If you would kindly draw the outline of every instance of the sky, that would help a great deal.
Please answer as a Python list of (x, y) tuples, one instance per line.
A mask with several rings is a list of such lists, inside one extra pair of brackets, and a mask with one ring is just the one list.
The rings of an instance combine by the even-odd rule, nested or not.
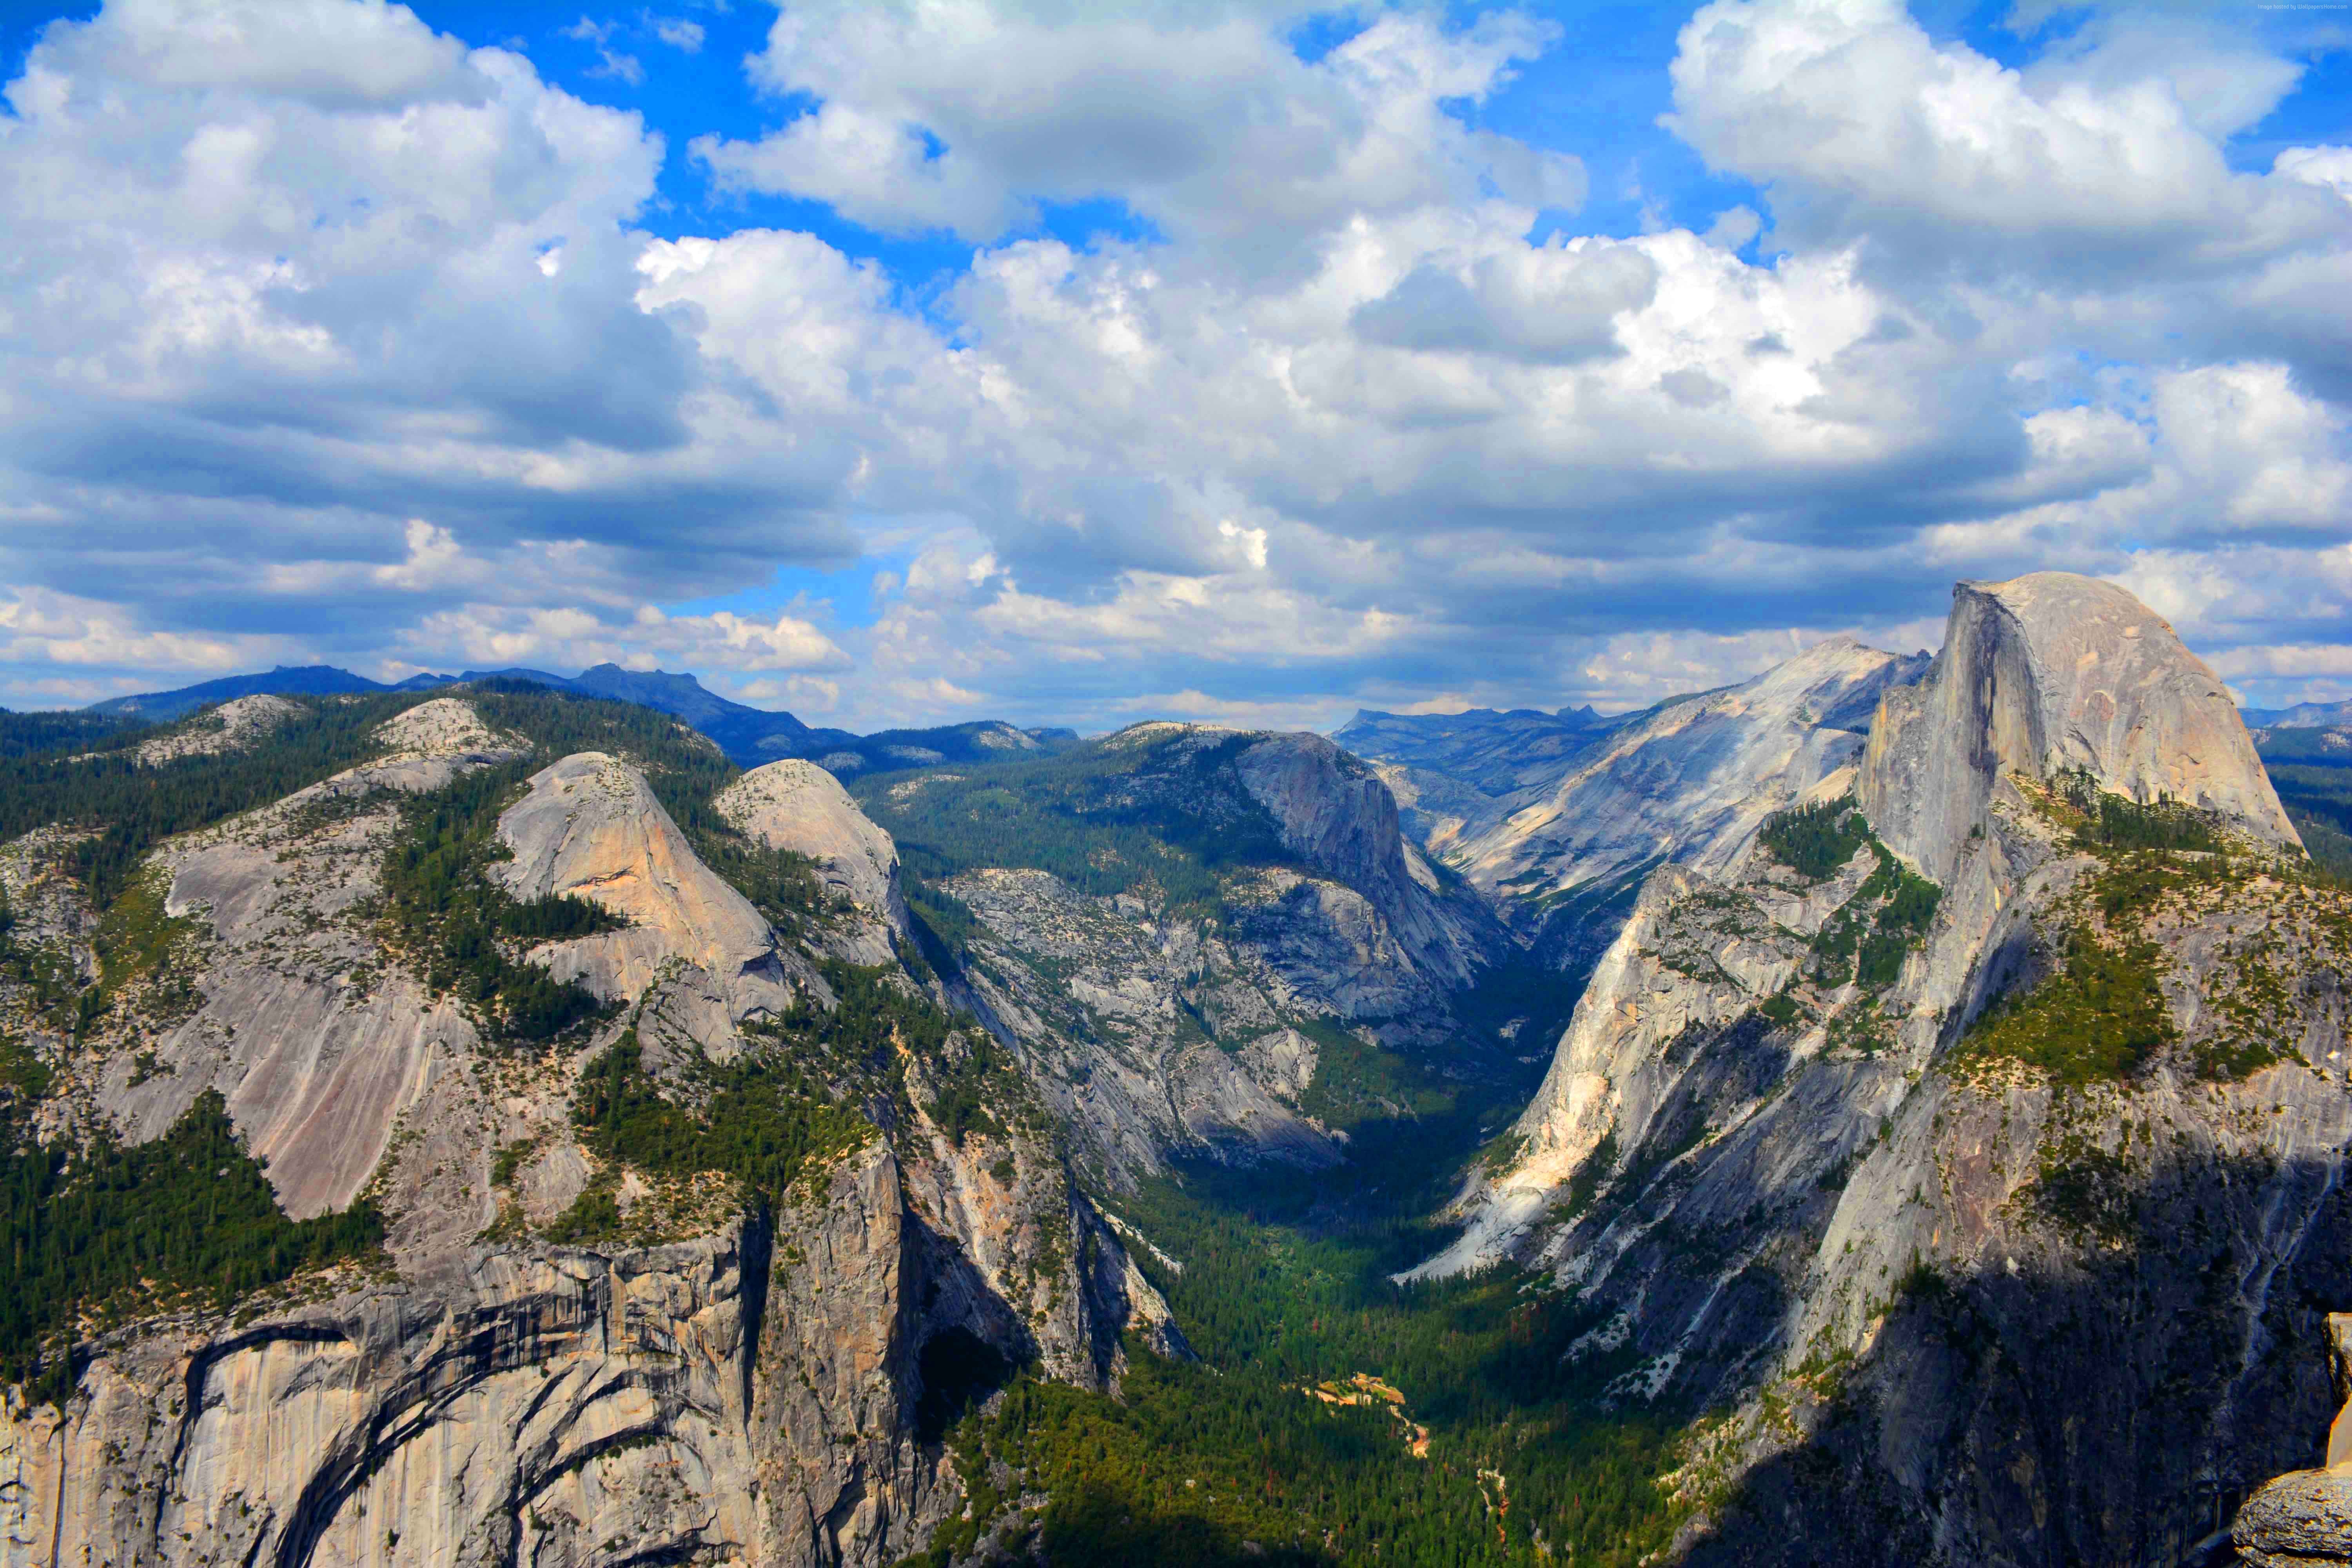
[(512, 665), (690, 669), (722, 695), (856, 731), (994, 717), (1097, 731), (1152, 716), (1326, 729), (1355, 710), (1632, 705), (1744, 678), (1825, 637), (1934, 647), (1954, 581), (2058, 568), (2113, 579), (2150, 603), (2252, 705), (2352, 695), (2352, 5), (2063, 6), (1808, 0), (1506, 7), (1155, 0), (572, 3), (332, 0), (0, 1), (0, 705), (61, 707), (280, 664), (334, 663), (379, 678)]

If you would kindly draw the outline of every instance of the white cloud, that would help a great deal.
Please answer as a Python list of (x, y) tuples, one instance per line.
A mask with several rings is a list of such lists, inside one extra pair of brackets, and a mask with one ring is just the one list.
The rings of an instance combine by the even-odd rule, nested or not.
[(1451, 31), (1422, 14), (1383, 15), (1317, 62), (1303, 61), (1264, 19), (1213, 7), (1032, 16), (961, 0), (908, 0), (906, 4), (795, 5), (781, 13), (753, 72), (772, 91), (814, 97), (817, 107), (756, 143), (702, 137), (694, 150), (725, 182), (827, 202), (856, 221), (896, 233), (942, 227), (983, 241), (1027, 220), (1038, 200), (1115, 199), (1172, 234), (1229, 240), (1269, 261), (1291, 261), (1296, 246), (1354, 214), (1478, 199), (1483, 185), (1528, 206), (1574, 207), (1583, 199), (1583, 172), (1574, 159), (1471, 130), (1442, 108), (1449, 100), (1482, 99), (1553, 38), (1551, 26), (1507, 11)]
[[(1444, 700), (1618, 706), (1734, 679), (1832, 628), (1909, 638), (1954, 578), (2064, 565), (2133, 584), (2262, 696), (2307, 679), (2262, 649), (2333, 647), (2351, 597), (2351, 154), (2333, 144), (2266, 151), (2268, 173), (2234, 172), (2228, 142), (2294, 83), (2297, 68), (2200, 17), (2103, 17), (2011, 70), (1864, 0), (1710, 5), (1682, 32), (1675, 124), (1741, 190), (1706, 230), (1529, 237), (1582, 195), (1577, 162), (1486, 129), (1478, 106), (1559, 38), (1520, 15), (1361, 9), (1337, 47), (1305, 58), (1291, 5), (995, 6), (971, 0), (790, 6), (753, 69), (809, 106), (764, 140), (693, 143), (726, 180), (819, 201), (877, 230), (954, 229), (979, 247), (939, 277), (900, 277), (821, 237), (674, 208), (646, 232), (668, 146), (641, 118), (566, 95), (520, 54), (436, 35), (402, 8), (348, 0), (121, 0), (35, 44), (0, 122), (0, 566), (17, 594), (0, 681), (11, 694), (320, 657), (362, 666), (658, 664), (862, 727), (975, 713), (1105, 725), (1151, 711), (1273, 717)], [(874, 558), (872, 625), (813, 602), (759, 612), (667, 613), (866, 551)], [(1102, 198), (1133, 222), (1083, 242), (1023, 233), (1043, 205)], [(572, 30), (600, 51), (699, 25), (635, 11)]]
[(2296, 80), (2296, 66), (2174, 19), (2130, 20), (2094, 31), (2092, 47), (2064, 49), (2023, 72), (2005, 68), (1961, 44), (1938, 45), (1895, 0), (1716, 0), (1685, 25), (1673, 68), (1676, 110), (1669, 123), (1717, 167), (1769, 182), (1782, 223), (1820, 237), (1862, 235), (1943, 261), (1990, 250), (1999, 265), (2225, 266), (2343, 230), (2341, 215), (2328, 213), (2301, 184), (2231, 173), (2218, 141), (2264, 115)]
[(702, 25), (688, 19), (670, 17), (648, 17), (649, 24), (662, 43), (688, 54), (699, 53), (707, 35)]

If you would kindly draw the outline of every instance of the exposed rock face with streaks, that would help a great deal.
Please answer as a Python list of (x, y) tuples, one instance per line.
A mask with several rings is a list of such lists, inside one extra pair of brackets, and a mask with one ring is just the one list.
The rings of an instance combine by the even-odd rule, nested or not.
[[(1668, 702), (1627, 721), (1581, 750), (1505, 774), (1481, 758), (1394, 761), (1423, 807), (1443, 858), (1498, 903), (1504, 916), (1563, 968), (1588, 963), (1615, 933), (1641, 877), (1664, 862), (1718, 872), (1737, 856), (1765, 816), (1793, 803), (1844, 792), (1882, 692), (1916, 679), (1927, 664), (1834, 637), (1737, 687)], [(1481, 810), (1459, 793), (1465, 784), (1481, 792), (1507, 784)], [(1375, 727), (1360, 737), (1375, 747), (1382, 737)]]
[(795, 994), (771, 927), (744, 896), (703, 865), (637, 770), (599, 752), (570, 755), (532, 777), (529, 795), (499, 817), (499, 836), (513, 855), (491, 872), (509, 891), (524, 900), (560, 894), (589, 898), (630, 922), (627, 928), (549, 946), (539, 956), (558, 978), (578, 981), (601, 998), (635, 1002), (660, 979), (668, 1003), (658, 1016), (709, 1052), (730, 1052), (735, 1025), (751, 1016), (782, 1011)]
[(2063, 574), (2044, 572), (1998, 584), (1963, 583), (1957, 587), (1945, 648), (1918, 687), (1889, 695), (1857, 782), (1857, 799), (1889, 844), (1934, 879), (1948, 879), (2006, 773), (2043, 780), (2061, 771), (2081, 770), (2104, 788), (2142, 804), (2169, 798), (2221, 812), (2268, 844), (2300, 847), (2232, 700), (2218, 678), (2182, 646), (2169, 626), (2118, 586)]
[[(1579, 1005), (1507, 1173), (1465, 1192), (1463, 1237), (1424, 1269), (1446, 1273), (1508, 1256), (1547, 1270), (1592, 1314), (1576, 1358), (1609, 1375), (1618, 1402), (1736, 1410), (1701, 1443), (1681, 1482), (1706, 1507), (1679, 1545), (1691, 1561), (1754, 1563), (2181, 1562), (2260, 1479), (2302, 1462), (2332, 1410), (2308, 1373), (2323, 1307), (2352, 1299), (2352, 1212), (2339, 1179), (2352, 1122), (2344, 1041), (2352, 915), (2344, 894), (2303, 881), (2275, 801), (2220, 690), (2153, 616), (2109, 588), (2032, 581), (1960, 590), (1946, 649), (1922, 687), (1885, 692), (1854, 789), (1886, 847), (1850, 840), (1813, 876), (1759, 843), (1754, 823), (1706, 856), (1654, 872)], [(2027, 1037), (2035, 997), (2074, 995), (2084, 953), (2154, 988), (2133, 1058), (2063, 1070), (2000, 1045)], [(2159, 869), (2095, 842), (2066, 791), (2078, 767), (2119, 797), (2182, 799), (2234, 858), (2182, 850)], [(1969, 1029), (2003, 993), (2022, 998), (2001, 1028)], [(1972, 816), (1893, 804), (1974, 802)]]
[[(522, 752), (457, 699), (411, 708), (380, 733), (378, 759), (158, 848), (143, 876), (160, 961), (77, 1040), (42, 1037), (64, 1122), (104, 1120), (132, 1142), (161, 1134), (206, 1088), (218, 1089), (290, 1215), (325, 1214), (366, 1193), (387, 1220), (384, 1267), (337, 1266), (216, 1311), (185, 1309), (100, 1331), (64, 1406), (0, 1408), (0, 1530), (7, 1563), (572, 1564), (655, 1561), (885, 1564), (918, 1548), (961, 1494), (933, 1433), (919, 1427), (929, 1344), (952, 1329), (1050, 1375), (1097, 1387), (1118, 1373), (1124, 1329), (1181, 1353), (1167, 1311), (1056, 1159), (1044, 1126), (1013, 1108), (959, 1138), (932, 1123), (925, 1064), (906, 1063), (909, 1118), (806, 1170), (772, 1209), (715, 1174), (682, 1181), (612, 1165), (584, 1143), (570, 1115), (576, 1075), (624, 1027), (640, 1029), (649, 1061), (690, 1089), (696, 1052), (719, 1061), (750, 1047), (740, 1026), (806, 1000), (826, 1005), (820, 953), (785, 944), (743, 897), (705, 866), (633, 765), (596, 752), (565, 757), (538, 773), (497, 824), (510, 858), (490, 866), (520, 897), (577, 892), (628, 918), (628, 929), (545, 946), (539, 958), (625, 1005), (583, 1047), (540, 1054), (495, 1047), (457, 996), (431, 994), (383, 939), (374, 900), (404, 798)], [(95, 925), (41, 841), (0, 849), (18, 934), (89, 953)], [(545, 1236), (595, 1181), (616, 1196), (621, 1228), (572, 1245)]]
[[(1474, 892), (1433, 867), (1402, 835), (1394, 799), (1370, 767), (1320, 737), (1152, 722), (1095, 742), (1098, 756), (1119, 763), (1119, 808), (1179, 813), (1276, 840), (1264, 858), (1220, 863), (1216, 912), (1170, 909), (1135, 895), (1087, 895), (1042, 869), (984, 868), (945, 882), (983, 927), (958, 992), (1014, 1043), (1039, 1090), (1079, 1145), (1087, 1173), (1116, 1187), (1177, 1153), (1328, 1167), (1343, 1158), (1340, 1145), (1308, 1103), (1324, 1030), (1360, 1030), (1391, 1043), (1458, 1052), (1450, 998), (1514, 949), (1508, 934)], [(932, 774), (892, 786), (910, 796), (962, 782)]]

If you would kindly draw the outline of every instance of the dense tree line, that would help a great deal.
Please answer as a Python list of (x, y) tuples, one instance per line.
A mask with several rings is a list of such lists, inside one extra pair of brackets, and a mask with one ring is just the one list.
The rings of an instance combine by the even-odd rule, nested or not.
[(1257, 738), (1243, 735), (1203, 745), (1177, 740), (1089, 745), (1059, 756), (958, 768), (953, 773), (887, 774), (858, 781), (851, 787), (867, 814), (893, 833), (908, 868), (921, 880), (940, 880), (977, 867), (1031, 868), (1050, 872), (1080, 891), (1102, 897), (1131, 892), (1149, 895), (1171, 909), (1213, 914), (1221, 906), (1221, 872), (1234, 867), (1293, 864), (1274, 818), (1243, 787), (1232, 763)]
[(518, 900), (489, 878), (487, 868), (508, 854), (494, 834), (499, 814), (519, 796), (529, 762), (470, 771), (437, 791), (403, 800), (404, 830), (385, 855), (381, 872), (382, 893), (399, 944), (420, 960), (425, 983), (436, 993), (454, 994), (471, 1005), (493, 1035), (528, 1042), (550, 1040), (604, 1011), (595, 998), (575, 982), (558, 982), (543, 968), (509, 955), (518, 942), (568, 940), (621, 927), (624, 922), (593, 901), (565, 894)]
[[(633, 1028), (586, 1067), (574, 1095), (573, 1120), (586, 1146), (601, 1156), (651, 1173), (681, 1176), (716, 1171), (735, 1177), (767, 1203), (775, 1203), (809, 1160), (856, 1146), (872, 1134), (871, 1126), (853, 1111), (835, 1104), (817, 1083), (793, 1063), (772, 1053), (747, 1053), (723, 1067), (702, 1060), (693, 1064), (688, 1082), (671, 1086), (669, 1096), (646, 1069), (636, 1033)], [(670, 1096), (691, 1095), (698, 1104)]]
[(73, 1386), (67, 1332), (82, 1312), (121, 1302), (150, 1303), (187, 1291), (214, 1310), (316, 1264), (376, 1253), (383, 1237), (382, 1220), (367, 1204), (304, 1222), (292, 1221), (279, 1209), (268, 1178), (235, 1132), (219, 1093), (207, 1089), (162, 1140), (125, 1146), (102, 1132), (78, 1149), (55, 1146), (34, 1140), (21, 1108), (0, 1105), (0, 1381), (26, 1381), (33, 1399), (61, 1399)]
[(1872, 837), (1849, 795), (1834, 800), (1799, 806), (1769, 816), (1759, 830), (1758, 846), (1769, 855), (1812, 881), (1823, 880), (1837, 873)]
[(123, 744), (136, 725), (119, 717), (75, 711), (14, 712), (0, 709), (0, 758), (14, 758), (61, 749), (86, 750), (100, 744)]

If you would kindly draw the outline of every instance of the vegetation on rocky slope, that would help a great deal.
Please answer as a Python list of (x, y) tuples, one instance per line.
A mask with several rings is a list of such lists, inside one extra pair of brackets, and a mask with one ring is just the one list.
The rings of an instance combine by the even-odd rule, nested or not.
[[(1623, 1368), (1605, 1354), (1566, 1367), (1566, 1349), (1597, 1322), (1571, 1296), (1513, 1273), (1401, 1289), (1388, 1279), (1443, 1246), (1444, 1234), (1427, 1221), (1496, 1119), (1522, 1101), (1533, 1083), (1449, 1080), (1421, 1059), (1329, 1028), (1318, 1031), (1318, 1074), (1302, 1099), (1348, 1136), (1349, 1163), (1326, 1173), (1193, 1165), (1106, 1204), (1153, 1245), (1132, 1253), (1170, 1302), (1201, 1364), (1164, 1363), (1135, 1345), (1118, 1401), (1032, 1380), (1017, 1382), (992, 1415), (969, 1416), (952, 1438), (971, 1500), (965, 1516), (945, 1524), (924, 1560), (940, 1565), (988, 1537), (1041, 1547), (1047, 1560), (1210, 1567), (1249, 1563), (1632, 1564), (1666, 1542), (1677, 1512), (1657, 1478), (1671, 1468), (1684, 1412), (1630, 1414), (1602, 1409), (1599, 1391)], [(1523, 1016), (1538, 977), (1506, 975), (1462, 1005), (1471, 1019)], [(1025, 1523), (1012, 1504), (1024, 1489), (1052, 1499)]]
[(1232, 867), (1291, 863), (1274, 818), (1243, 788), (1230, 763), (1257, 738), (1244, 734), (1209, 740), (1173, 731), (1164, 738), (1114, 737), (1055, 757), (862, 779), (850, 787), (864, 811), (894, 836), (908, 868), (924, 881), (943, 880), (962, 871), (984, 867), (1027, 867), (1049, 871), (1076, 890), (1099, 897), (1133, 892), (1173, 911), (1215, 913), (1221, 900), (1220, 871)]
[[(2352, 915), (2329, 875), (2293, 858), (2236, 853), (2203, 814), (2174, 803), (2138, 804), (2100, 790), (2080, 775), (2062, 775), (2039, 803), (2068, 848), (2091, 857), (2091, 863), (2053, 907), (2038, 976), (2000, 998), (1972, 1023), (1953, 1060), (1964, 1074), (2002, 1060), (2021, 1064), (2071, 1087), (2133, 1079), (2165, 1054), (2177, 1052), (2197, 1077), (2232, 1081), (2279, 1059), (2303, 1030), (2289, 987), (2289, 971), (2344, 966), (2352, 960)], [(2223, 919), (2235, 937), (2221, 942), (2204, 964), (2194, 1028), (2185, 1036), (2164, 988), (2169, 981), (2189, 985), (2179, 948), (2202, 921)]]
[[(797, 1066), (771, 1053), (747, 1053), (724, 1066), (699, 1059), (667, 1085), (646, 1071), (634, 1027), (585, 1068), (575, 1092), (572, 1119), (584, 1146), (614, 1169), (624, 1164), (651, 1175), (685, 1178), (713, 1172), (731, 1177), (755, 1200), (773, 1206), (809, 1163), (860, 1145), (873, 1135), (873, 1127), (856, 1112), (836, 1104)], [(607, 1182), (591, 1185), (549, 1231), (550, 1240), (575, 1243), (619, 1228), (620, 1215)]]
[[(125, 1147), (103, 1131), (77, 1148), (36, 1140), (17, 1106), (0, 1105), (0, 1382), (26, 1381), (33, 1399), (56, 1399), (71, 1389), (75, 1373), (58, 1337), (89, 1313), (135, 1306), (149, 1310), (185, 1297), (215, 1311), (304, 1268), (375, 1252), (383, 1235), (380, 1216), (366, 1204), (311, 1220), (293, 1222), (279, 1209), (268, 1180), (235, 1131), (220, 1095), (207, 1089), (163, 1139)], [(21, 1087), (29, 1075), (13, 1053), (8, 1069)]]
[(619, 928), (624, 922), (592, 900), (562, 894), (519, 901), (489, 879), (488, 866), (510, 856), (494, 835), (499, 813), (519, 795), (530, 764), (523, 763), (482, 769), (462, 775), (440, 791), (403, 800), (404, 830), (385, 854), (380, 875), (390, 945), (415, 962), (430, 990), (460, 997), (492, 1037), (534, 1042), (552, 1039), (604, 1011), (593, 994), (575, 982), (558, 982), (542, 967), (520, 960), (516, 951), (527, 942), (566, 940)]

